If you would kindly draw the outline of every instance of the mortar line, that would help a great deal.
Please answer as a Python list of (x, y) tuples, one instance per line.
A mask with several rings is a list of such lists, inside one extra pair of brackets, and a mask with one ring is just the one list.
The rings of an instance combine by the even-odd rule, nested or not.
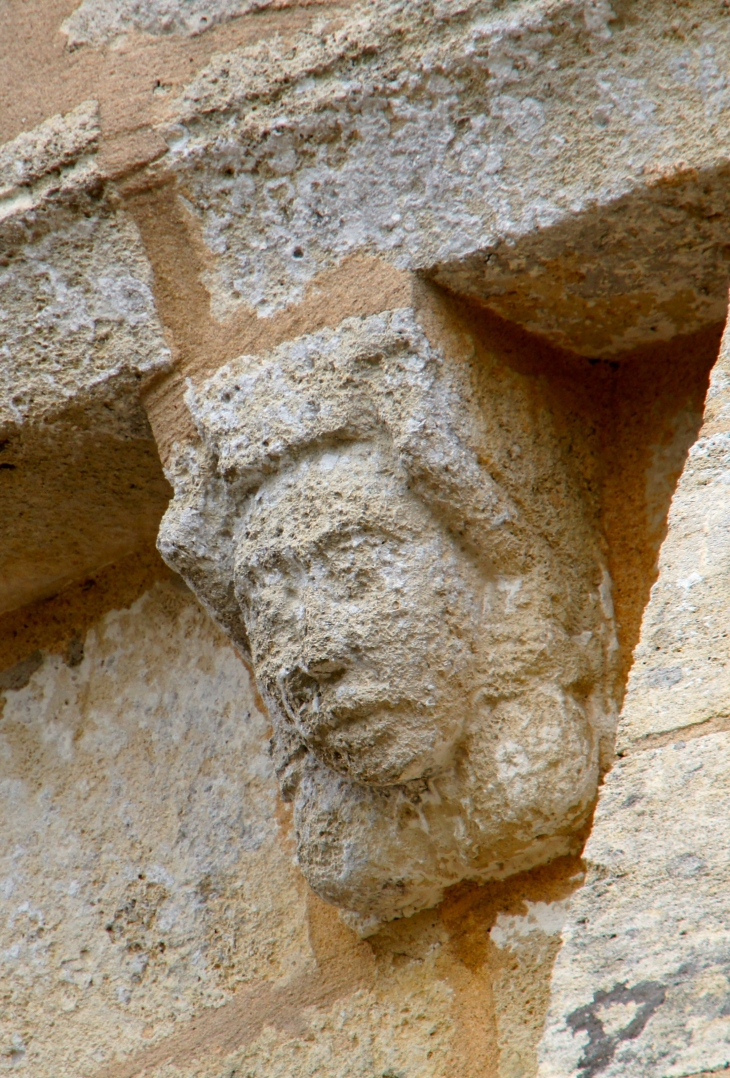
[(674, 742), (693, 740), (716, 733), (730, 731), (730, 715), (719, 715), (696, 723), (674, 728), (670, 730), (648, 734), (636, 741), (617, 753), (617, 758), (625, 759), (635, 753), (663, 747)]

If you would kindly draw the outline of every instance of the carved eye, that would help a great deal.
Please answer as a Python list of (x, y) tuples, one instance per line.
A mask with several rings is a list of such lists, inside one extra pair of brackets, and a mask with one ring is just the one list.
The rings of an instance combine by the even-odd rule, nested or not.
[(347, 669), (346, 665), (342, 661), (329, 659), (316, 663), (310, 663), (308, 666), (308, 673), (320, 683), (335, 680), (343, 675)]

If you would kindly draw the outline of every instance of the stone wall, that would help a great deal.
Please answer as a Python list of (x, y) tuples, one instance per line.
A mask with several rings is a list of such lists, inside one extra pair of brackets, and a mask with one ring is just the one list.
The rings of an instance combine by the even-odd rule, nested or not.
[(644, 615), (641, 638), (635, 653), (617, 744), (618, 760), (606, 780), (585, 854), (589, 877), (573, 904), (553, 982), (553, 993), (540, 1073), (551, 1076), (576, 1073), (619, 1075), (635, 1070), (645, 1075), (682, 1075), (726, 1067), (728, 1038), (725, 890), (728, 743), (726, 621), (728, 384), (728, 339), (726, 334), (710, 383), (704, 422), (676, 489), (659, 563), (659, 574)]
[[(2, 1012), (0, 1071), (42, 1078), (350, 1078), (686, 1078), (727, 1068), (725, 520), (728, 348), (720, 342), (727, 304), (729, 8), (718, 0), (375, 0), (371, 3), (273, 0), (6, 0), (0, 14), (0, 717)], [(368, 681), (339, 728), (344, 656)]]
[(580, 862), (572, 857), (490, 888), (462, 888), (439, 907), (393, 925), (366, 944), (338, 922), (337, 912), (310, 893), (294, 863), (290, 810), (280, 803), (268, 747), (268, 725), (246, 667), (181, 582), (150, 552), (119, 564), (96, 579), (4, 620), (3, 641), (33, 655), (4, 672), (2, 795), (3, 799), (3, 1066), (36, 1075), (273, 1075), (490, 1074), (534, 1071), (539, 1033), (547, 1005), (550, 972), (569, 896), (582, 877)]

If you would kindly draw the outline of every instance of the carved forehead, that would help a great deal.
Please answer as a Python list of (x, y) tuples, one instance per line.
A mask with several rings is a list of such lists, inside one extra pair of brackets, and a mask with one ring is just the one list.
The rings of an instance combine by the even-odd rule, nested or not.
[(526, 540), (517, 536), (525, 528), (514, 501), (494, 480), (484, 462), (491, 458), (483, 417), (473, 398), (467, 368), (433, 348), (418, 324), (412, 309), (406, 308), (367, 318), (349, 319), (337, 327), (284, 344), (264, 357), (245, 357), (224, 367), (198, 390), (190, 389), (186, 399), (203, 441), (217, 459), (217, 471), (243, 495), (251, 494), (275, 473), (288, 472), (304, 454), (357, 441), (386, 440), (404, 471), (410, 490), (471, 546), (493, 559), (513, 559)]
[(408, 309), (363, 319), (350, 319), (335, 330), (324, 331), (283, 345), (263, 358), (245, 357), (224, 367), (197, 392), (191, 391), (191, 409), (204, 437), (217, 450), (220, 472), (253, 488), (272, 472), (286, 467), (309, 446), (329, 447), (338, 443), (370, 438), (379, 430), (387, 429), (397, 447), (437, 415), (460, 410), (462, 394), (450, 391), (443, 358), (433, 350)]
[(239, 550), (248, 558), (283, 548), (316, 548), (323, 543), (358, 536), (358, 544), (366, 535), (378, 542), (390, 539), (409, 540), (431, 536), (436, 526), (426, 507), (409, 490), (405, 471), (387, 445), (361, 441), (309, 453), (294, 465), (267, 478), (248, 500)]

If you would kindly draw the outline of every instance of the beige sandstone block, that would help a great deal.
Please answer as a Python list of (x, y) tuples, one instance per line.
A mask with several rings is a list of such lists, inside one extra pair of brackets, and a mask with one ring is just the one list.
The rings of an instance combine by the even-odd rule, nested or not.
[(301, 300), (309, 281), (355, 252), (382, 256), (399, 269), (423, 271), (451, 289), (486, 303), (501, 315), (579, 354), (608, 357), (722, 320), (725, 311), (726, 163), (717, 148), (727, 143), (728, 15), (714, 3), (688, 6), (646, 0), (615, 11), (608, 2), (547, 2), (504, 5), (486, 0), (403, 3), (383, 0), (323, 14), (295, 36), (222, 52), (190, 80), (159, 126), (170, 148), (164, 164), (176, 173), (213, 257), (206, 277), (215, 316), (223, 320), (244, 307), (267, 316)]
[(4, 997), (1, 1060), (22, 1064), (32, 1075), (97, 1075), (109, 1061), (169, 1033), (198, 1010), (225, 1002), (237, 985), (295, 977), (309, 959), (303, 894), (276, 819), (276, 789), (267, 750), (267, 721), (258, 708), (246, 668), (179, 582), (166, 578), (126, 609), (107, 612), (65, 656), (38, 652), (39, 662), (0, 696), (3, 831), (0, 882)]
[(0, 148), (0, 517), (3, 523), (0, 545), (0, 613), (49, 595), (153, 539), (169, 493), (139, 394), (146, 380), (170, 367), (171, 357), (155, 307), (150, 267), (133, 220), (111, 205), (102, 188), (96, 160), (99, 132), (97, 103), (90, 100), (64, 116), (56, 116)]
[(659, 564), (659, 576), (646, 609), (619, 728), (620, 758), (606, 778), (584, 855), (589, 867), (586, 886), (574, 897), (564, 932), (564, 944), (554, 970), (551, 1004), (541, 1048), (540, 1078), (603, 1078), (636, 1073), (645, 1078), (671, 1078), (724, 1068), (730, 1063), (730, 1020), (727, 1003), (730, 975), (727, 905), (730, 853), (727, 822), (730, 811), (730, 736), (727, 725), (730, 684), (727, 649), (730, 614), (727, 579), (730, 566), (728, 499), (728, 331), (712, 374), (703, 426), (675, 490)]
[(198, 35), (225, 21), (247, 13), (257, 12), (271, 6), (282, 7), (293, 5), (286, 0), (199, 0), (83, 0), (61, 26), (71, 48), (87, 45), (101, 46), (131, 32), (140, 32), (152, 35), (165, 35), (172, 34), (186, 37)]
[(550, 1008), (540, 1052), (539, 1078), (627, 1078), (673, 1078), (725, 1067), (730, 1059), (730, 1016), (727, 1003), (730, 990), (730, 929), (727, 916), (730, 852), (730, 733), (718, 733), (633, 754), (618, 762), (605, 781), (585, 857), (589, 865), (586, 884), (573, 898), (553, 976)]
[(636, 650), (618, 735), (618, 752), (629, 752), (636, 743), (698, 724), (730, 719), (730, 490), (730, 352), (727, 332), (711, 377), (704, 423), (677, 485), (669, 514), (667, 537), (661, 549), (657, 580), (643, 618), (641, 640)]

